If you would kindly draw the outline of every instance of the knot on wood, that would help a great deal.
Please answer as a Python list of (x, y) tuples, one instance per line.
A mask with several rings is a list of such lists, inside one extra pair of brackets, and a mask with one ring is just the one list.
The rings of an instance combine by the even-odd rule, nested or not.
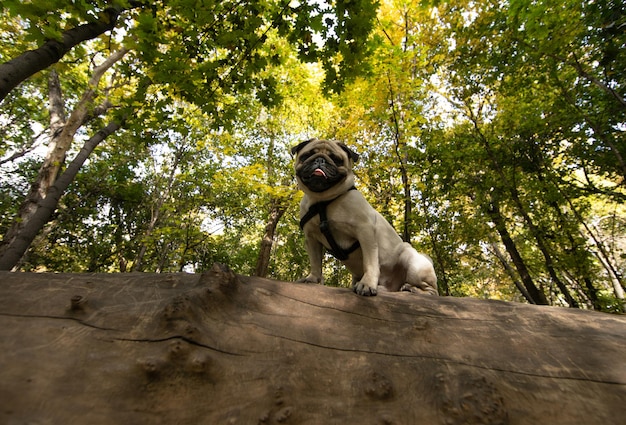
[(169, 303), (164, 307), (163, 312), (163, 316), (166, 320), (170, 321), (177, 320), (187, 320), (190, 316), (192, 312), (192, 304), (189, 295), (182, 295), (176, 297)]
[(445, 425), (475, 425), (487, 423), (495, 425), (509, 425), (508, 413), (505, 407), (503, 398), (492, 383), (483, 377), (473, 377), (466, 374), (454, 376), (450, 375), (438, 374), (436, 386), (439, 394), (441, 410), (445, 418)]
[(188, 370), (191, 372), (199, 374), (207, 372), (211, 363), (211, 358), (208, 354), (196, 352), (189, 356), (187, 364)]
[(137, 361), (137, 364), (144, 372), (149, 378), (154, 378), (158, 376), (162, 372), (165, 362), (163, 359), (155, 357), (145, 357), (147, 358), (142, 358)]
[(85, 308), (87, 304), (87, 298), (80, 295), (75, 295), (71, 297), (70, 302), (70, 309), (73, 311), (83, 311)]
[(289, 406), (286, 406), (278, 411), (275, 416), (276, 421), (279, 423), (286, 423), (293, 413), (293, 407)]
[(293, 405), (287, 405), (285, 401), (285, 391), (282, 386), (278, 386), (274, 391), (273, 404), (270, 408), (261, 414), (258, 419), (257, 424), (260, 425), (271, 423), (288, 423), (289, 421), (293, 421), (293, 416), (295, 412), (295, 409)]
[(363, 389), (366, 395), (373, 399), (382, 400), (386, 400), (392, 398), (394, 394), (394, 390), (392, 382), (385, 376), (377, 372), (372, 372), (365, 380)]
[(188, 344), (181, 340), (174, 340), (169, 343), (168, 350), (170, 357), (175, 359), (176, 358), (184, 357), (188, 354), (189, 350)]

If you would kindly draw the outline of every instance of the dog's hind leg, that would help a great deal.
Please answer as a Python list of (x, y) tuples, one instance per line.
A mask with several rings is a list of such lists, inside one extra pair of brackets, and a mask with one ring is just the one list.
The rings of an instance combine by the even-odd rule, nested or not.
[(438, 295), (437, 279), (433, 264), (429, 257), (419, 253), (411, 247), (404, 250), (402, 257), (406, 256), (410, 258), (403, 258), (406, 262), (407, 268), (406, 272), (405, 283), (401, 286), (400, 291), (408, 291), (414, 293), (420, 293), (424, 294)]

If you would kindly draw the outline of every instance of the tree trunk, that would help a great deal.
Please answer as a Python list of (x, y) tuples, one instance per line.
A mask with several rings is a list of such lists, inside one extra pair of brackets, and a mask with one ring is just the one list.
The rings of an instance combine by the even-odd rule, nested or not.
[(81, 150), (69, 165), (65, 171), (55, 182), (48, 191), (45, 198), (39, 201), (37, 209), (29, 221), (27, 225), (22, 228), (18, 236), (10, 243), (6, 245), (6, 248), (0, 257), (0, 270), (11, 270), (16, 266), (38, 233), (49, 220), (55, 210), (62, 195), (72, 182), (85, 161), (98, 144), (111, 134), (118, 130), (123, 124), (116, 122), (112, 122), (89, 139), (83, 146)]
[[(584, 289), (580, 293), (582, 299), (587, 298), (596, 309), (600, 309), (597, 291), (589, 277), (590, 273), (591, 261), (588, 261), (591, 257), (585, 244), (576, 241), (572, 230), (567, 230), (573, 228), (570, 224), (571, 218), (567, 217), (563, 212), (560, 204), (553, 197), (548, 197), (547, 202), (553, 210), (558, 218), (558, 227), (564, 231), (570, 245), (569, 249), (565, 249), (567, 257), (573, 257), (578, 261), (575, 261), (575, 266), (576, 274), (574, 275), (565, 267), (562, 268), (562, 274), (566, 280), (571, 282), (570, 287), (575, 288), (579, 286)], [(555, 171), (544, 159), (543, 155), (539, 154), (533, 157), (533, 162), (536, 167), (535, 175), (542, 185), (547, 187), (551, 186), (558, 191), (564, 201), (566, 201), (570, 204), (570, 208), (574, 208), (569, 199), (563, 192), (554, 178)], [(517, 187), (514, 187), (514, 200), (522, 209)], [(539, 230), (535, 227), (530, 229), (534, 232), (538, 232), (544, 246), (546, 245), (545, 236), (537, 231)], [(579, 225), (581, 223), (574, 211), (574, 215), (577, 219)], [(525, 212), (524, 218), (528, 217), (529, 222), (528, 213)]]
[[(148, 246), (148, 242), (158, 223), (161, 218), (164, 203), (169, 199), (171, 191), (175, 178), (179, 163), (185, 154), (185, 149), (182, 147), (174, 153), (173, 162), (169, 173), (167, 177), (165, 189), (161, 190), (157, 190), (160, 188), (155, 187), (155, 192), (158, 197), (155, 201), (155, 205), (152, 208), (150, 221), (146, 230), (137, 256), (132, 271), (143, 271), (144, 265), (144, 259)], [(157, 267), (162, 268), (162, 264)]]
[(437, 277), (437, 284), (439, 289), (439, 293), (443, 295), (450, 295), (450, 288), (447, 269), (446, 262), (442, 255), (441, 250), (438, 244), (434, 235), (430, 231), (429, 233), (432, 250), (432, 255), (435, 259), (434, 263), (435, 265)]
[(34, 181), (30, 186), (29, 190), (18, 211), (17, 216), (13, 221), (0, 243), (0, 257), (4, 251), (16, 238), (35, 212), (39, 201), (44, 198), (47, 191), (54, 181), (56, 173), (52, 179), (49, 174), (51, 170), (48, 164), (52, 163), (48, 159), (54, 151), (55, 141), (66, 123), (65, 108), (58, 74), (54, 69), (50, 71), (48, 81), (50, 126), (50, 141), (48, 145), (48, 153)]
[(582, 236), (588, 239), (591, 244), (595, 245), (598, 250), (595, 254), (602, 265), (605, 269), (613, 287), (614, 293), (620, 304), (619, 308), (622, 312), (626, 312), (626, 300), (622, 280), (622, 275), (613, 264), (610, 256), (602, 241), (598, 239), (595, 234), (585, 221), (569, 197), (565, 197), (572, 212), (578, 221), (586, 231), (586, 235), (581, 231)]
[(404, 209), (403, 232), (403, 241), (411, 244), (411, 238), (412, 230), (411, 232), (412, 212), (412, 200), (411, 196), (410, 183), (406, 166), (407, 162), (406, 153), (405, 153), (400, 163), (401, 178), (403, 186), (404, 200)]
[(403, 223), (402, 238), (404, 242), (411, 243), (412, 198), (411, 198), (410, 183), (407, 168), (407, 154), (402, 147), (402, 137), (400, 125), (401, 113), (398, 109), (397, 100), (393, 88), (390, 75), (387, 75), (389, 90), (389, 101), (391, 108), (391, 116), (394, 129), (394, 149), (398, 162), (400, 171), (403, 190), (404, 204), (404, 218)]
[[(439, 293), (443, 295), (450, 295), (450, 288), (447, 269), (447, 263), (442, 252), (445, 252), (445, 248), (442, 249), (437, 239), (436, 231), (432, 230), (436, 228), (432, 223), (433, 218), (429, 215), (425, 215), (426, 225), (426, 229), (429, 229), (428, 233), (432, 249), (430, 254), (433, 257), (437, 275), (437, 284), (439, 289)], [(424, 197), (422, 197), (422, 206), (423, 210), (428, 209), (424, 201)]]
[(529, 228), (535, 240), (536, 244), (543, 256), (545, 266), (552, 281), (556, 284), (569, 306), (573, 308), (579, 308), (579, 304), (571, 295), (566, 285), (559, 277), (555, 269), (553, 260), (541, 231), (534, 222), (526, 210), (520, 199), (515, 183), (513, 183), (513, 187), (510, 189), (511, 197)]
[(226, 268), (217, 266), (205, 274), (58, 274), (0, 273), (0, 423), (106, 424), (172, 424), (337, 424), (520, 425), (551, 424), (621, 425), (626, 414), (626, 363), (623, 358), (626, 335), (626, 317), (597, 312), (464, 298), (420, 296), (408, 293), (381, 293), (376, 297), (361, 297), (346, 289), (236, 276)]
[(57, 62), (75, 46), (83, 42), (94, 38), (114, 28), (118, 17), (122, 10), (118, 7), (112, 7), (104, 10), (96, 21), (67, 30), (63, 33), (60, 40), (48, 40), (39, 48), (25, 52), (13, 59), (0, 65), (0, 102), (9, 94), (12, 89), (31, 76)]
[(48, 84), (49, 102), (50, 124), (50, 134), (51, 140), (54, 140), (57, 135), (61, 132), (66, 123), (66, 115), (65, 106), (60, 83), (59, 76), (55, 69), (51, 69), (49, 73)]
[(495, 255), (503, 266), (511, 279), (514, 283), (517, 288), (527, 301), (532, 304), (536, 304), (533, 299), (522, 283), (518, 280), (514, 270), (508, 262), (496, 243), (492, 243), (491, 246)]
[(51, 139), (48, 146), (48, 152), (38, 174), (20, 208), (17, 216), (0, 244), (0, 257), (10, 245), (12, 245), (32, 218), (37, 210), (39, 202), (45, 198), (47, 192), (52, 186), (65, 160), (65, 156), (73, 141), (75, 133), (85, 122), (94, 98), (97, 87), (101, 78), (110, 67), (128, 52), (123, 48), (114, 53), (101, 64), (95, 68), (86, 90), (70, 116), (66, 121), (59, 81), (55, 71), (51, 73), (49, 85), (50, 98), (51, 132)]
[(540, 289), (536, 287), (524, 261), (506, 227), (506, 223), (501, 213), (498, 202), (493, 200), (491, 204), (487, 209), (487, 212), (495, 226), (496, 229), (526, 289), (527, 293), (531, 298), (531, 302), (535, 304), (548, 305), (548, 301), (545, 295)]
[(281, 206), (279, 200), (272, 201), (272, 207), (270, 211), (269, 218), (265, 228), (265, 232), (262, 240), (255, 270), (255, 276), (266, 277), (268, 273), (268, 269), (271, 256), (271, 249), (273, 245), (277, 225), (286, 210)]
[[(492, 192), (490, 205), (486, 208), (488, 214), (492, 219), (505, 247), (513, 262), (527, 291), (526, 295), (530, 295), (534, 304), (549, 304), (544, 293), (536, 287), (526, 266), (515, 244), (506, 227), (506, 222), (501, 212), (500, 207), (501, 195)], [(495, 154), (486, 136), (482, 131), (480, 127), (479, 119), (469, 106), (467, 117), (472, 121), (476, 134), (481, 142), (494, 169), (498, 174), (505, 189), (497, 189), (497, 192), (501, 190), (507, 190), (516, 201), (516, 205), (531, 227), (532, 232), (539, 244), (541, 241), (534, 225), (534, 224), (527, 215), (517, 195), (517, 190), (515, 186), (515, 181), (510, 182), (507, 176), (504, 172), (503, 167)], [(540, 249), (544, 255), (549, 273), (553, 280), (559, 281), (553, 269), (551, 258), (544, 249), (540, 245)], [(568, 298), (568, 302), (572, 299), (563, 284), (564, 293)]]

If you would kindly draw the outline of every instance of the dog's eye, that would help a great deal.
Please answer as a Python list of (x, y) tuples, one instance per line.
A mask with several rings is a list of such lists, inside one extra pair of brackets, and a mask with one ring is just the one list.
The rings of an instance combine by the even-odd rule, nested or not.
[(337, 165), (343, 165), (343, 158), (336, 155), (330, 155), (330, 159)]
[(307, 152), (309, 153), (305, 153), (301, 155), (300, 154), (299, 160), (300, 158), (300, 162), (304, 162), (305, 161), (309, 158), (315, 153), (312, 152)]

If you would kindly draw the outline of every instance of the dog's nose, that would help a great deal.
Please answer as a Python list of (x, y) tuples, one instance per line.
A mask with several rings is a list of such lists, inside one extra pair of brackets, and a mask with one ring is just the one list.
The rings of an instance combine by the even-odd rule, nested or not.
[(314, 160), (314, 166), (318, 167), (326, 164), (326, 162), (324, 158), (323, 157), (319, 157)]

